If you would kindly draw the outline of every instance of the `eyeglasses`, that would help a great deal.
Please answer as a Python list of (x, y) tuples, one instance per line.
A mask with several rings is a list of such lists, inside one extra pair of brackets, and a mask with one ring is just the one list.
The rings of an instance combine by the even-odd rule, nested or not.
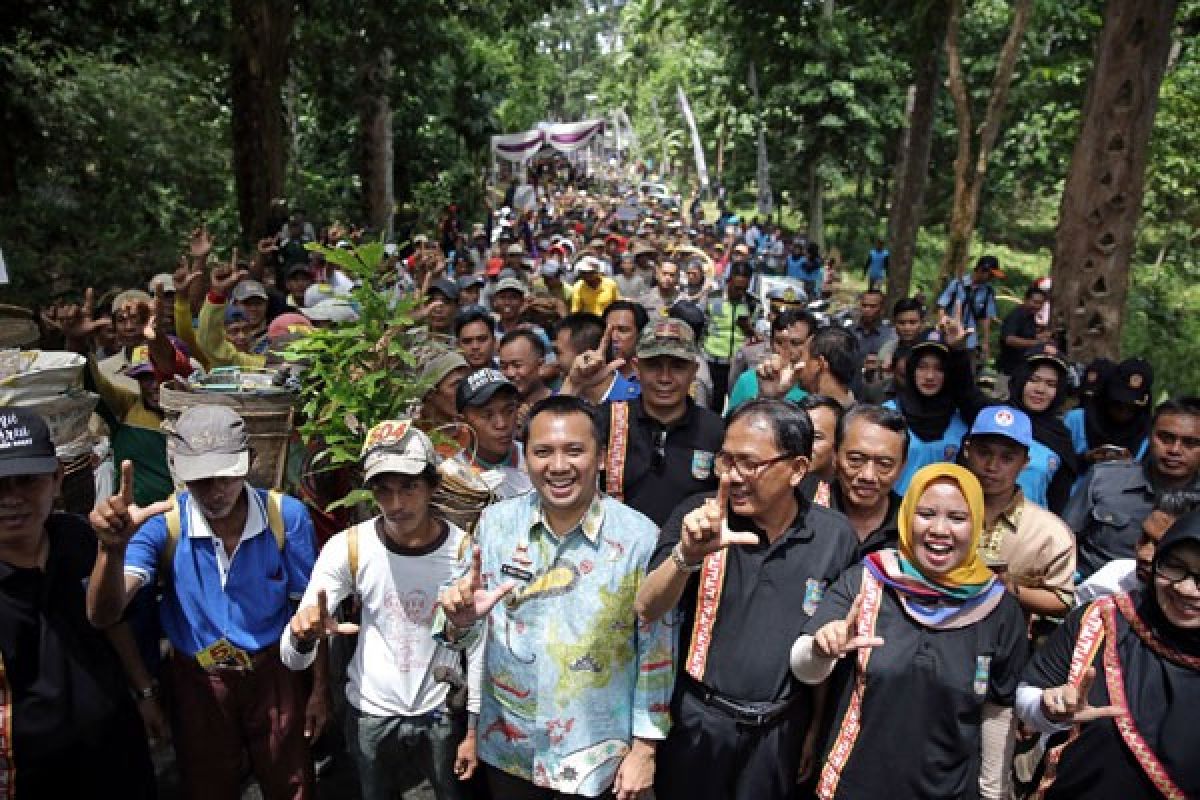
[(1169, 584), (1176, 585), (1190, 577), (1195, 587), (1200, 590), (1200, 571), (1189, 570), (1187, 566), (1176, 561), (1167, 559), (1157, 560), (1153, 565), (1154, 574), (1166, 580)]
[(759, 477), (766, 469), (775, 464), (794, 457), (788, 454), (782, 454), (769, 459), (757, 460), (720, 451), (715, 457), (714, 470), (718, 476), (723, 476), (735, 468), (739, 475), (748, 480), (753, 480)]

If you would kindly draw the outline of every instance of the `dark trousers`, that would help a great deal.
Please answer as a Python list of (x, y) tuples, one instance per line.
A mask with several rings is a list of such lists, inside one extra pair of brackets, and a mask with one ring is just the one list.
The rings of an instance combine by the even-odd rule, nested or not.
[[(509, 774), (490, 765), (484, 765), (491, 796), (497, 800), (569, 800), (573, 798), (582, 798), (583, 795), (563, 794), (550, 789), (536, 786), (532, 783), (516, 776)], [(602, 800), (612, 800), (613, 794), (610, 790), (598, 796)]]
[(283, 665), (275, 647), (255, 658), (254, 671), (205, 671), (191, 659), (175, 652), (166, 663), (171, 692), (172, 732), (185, 795), (196, 800), (239, 800), (246, 756), (266, 800), (310, 800), (316, 796), (312, 760), (303, 729), (307, 696), (302, 673), (293, 672)]
[(706, 705), (692, 693), (677, 689), (673, 703), (673, 725), (667, 738), (659, 747), (656, 763), (655, 784), (656, 800), (723, 800), (749, 798), (756, 800), (787, 800), (795, 790), (803, 739), (807, 721), (804, 714), (791, 712), (764, 726), (751, 726), (740, 723), (724, 712)]
[(723, 413), (729, 390), (729, 381), (730, 365), (727, 361), (722, 363), (709, 359), (708, 363), (713, 382), (713, 392), (711, 406), (712, 410), (718, 413)]

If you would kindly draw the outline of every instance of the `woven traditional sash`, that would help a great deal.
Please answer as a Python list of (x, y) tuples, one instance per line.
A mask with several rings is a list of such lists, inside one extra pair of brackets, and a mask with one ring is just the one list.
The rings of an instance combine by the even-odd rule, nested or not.
[(706, 555), (700, 574), (696, 612), (685, 665), (687, 673), (698, 682), (703, 682), (709, 649), (711, 646), (726, 570), (727, 549), (723, 548)]
[[(1110, 703), (1125, 712), (1112, 720), (1126, 746), (1145, 774), (1163, 797), (1169, 800), (1187, 800), (1187, 794), (1173, 782), (1161, 762), (1137, 729), (1129, 709), (1124, 683), (1124, 678), (1117, 647), (1116, 613), (1119, 608), (1137, 634), (1137, 625), (1144, 625), (1134, 610), (1128, 594), (1099, 598), (1085, 612), (1072, 656), (1068, 678), (1072, 685), (1078, 686), (1084, 671), (1093, 662), (1100, 647), (1104, 647), (1102, 665)], [(1045, 774), (1033, 797), (1040, 800), (1052, 785), (1056, 777), (1056, 768), (1063, 752), (1078, 736), (1081, 726), (1075, 724), (1064, 742), (1047, 752)], [(1139, 637), (1148, 643), (1154, 639), (1147, 629), (1148, 639), (1138, 632)], [(1088, 724), (1102, 724), (1099, 720)]]
[(13, 700), (7, 678), (6, 668), (2, 656), (0, 656), (0, 800), (11, 800), (15, 795), (15, 762), (13, 756), (12, 727)]
[(623, 482), (627, 451), (629, 428), (629, 404), (625, 402), (615, 402), (610, 404), (609, 435), (605, 468), (606, 474), (606, 493), (618, 501), (623, 501)]
[(1137, 613), (1131, 597), (1128, 593), (1123, 593), (1113, 597), (1117, 609), (1126, 620), (1136, 635), (1154, 652), (1161, 657), (1186, 668), (1200, 673), (1200, 658), (1182, 652), (1161, 641), (1150, 629)]
[[(818, 782), (816, 793), (819, 800), (830, 800), (835, 794), (842, 773), (847, 763), (861, 729), (862, 704), (865, 692), (867, 665), (873, 648), (863, 648), (856, 653), (858, 661), (853, 692), (836, 739), (827, 757)], [(857, 622), (855, 636), (872, 637), (882, 601), (883, 593), (881, 583), (865, 568), (862, 573), (862, 603)]]

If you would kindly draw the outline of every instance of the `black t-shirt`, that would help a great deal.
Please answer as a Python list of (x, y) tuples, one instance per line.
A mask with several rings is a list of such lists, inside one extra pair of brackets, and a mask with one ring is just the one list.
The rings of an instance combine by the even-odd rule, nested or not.
[[(855, 561), (859, 561), (868, 554), (882, 549), (895, 547), (898, 541), (898, 531), (897, 518), (902, 498), (894, 492), (889, 492), (887, 512), (881, 524), (863, 540), (857, 544)], [(840, 513), (844, 511), (844, 498), (839, 484), (836, 479), (830, 483), (812, 472), (803, 479), (797, 490), (798, 494), (811, 502), (821, 489), (822, 484), (828, 483), (829, 508)]]
[[(892, 590), (885, 587), (874, 631), (886, 644), (872, 649), (867, 668), (867, 682), (861, 708), (861, 727), (838, 783), (837, 798), (977, 798), (979, 791), (982, 710), (985, 702), (1011, 707), (1027, 652), (1026, 622), (1019, 605), (1008, 593), (984, 620), (957, 630), (933, 630), (909, 618)], [(837, 581), (803, 631), (812, 635), (829, 621), (845, 617), (861, 588), (863, 566), (855, 566)], [(849, 657), (840, 660), (831, 679), (830, 699), (835, 710), (825, 750), (828, 754), (848, 707), (855, 684), (857, 658)]]
[[(1117, 614), (1117, 651), (1124, 678), (1125, 693), (1134, 725), (1171, 778), (1190, 797), (1200, 797), (1200, 735), (1195, 720), (1200, 704), (1200, 673), (1155, 654), (1130, 628), (1123, 615)], [(1078, 736), (1062, 752), (1055, 780), (1045, 797), (1054, 799), (1083, 798), (1102, 800), (1132, 800), (1161, 797), (1134, 758), (1112, 719), (1100, 719), (1081, 725)], [(1072, 655), (1086, 606), (1072, 610), (1030, 661), (1023, 674), (1023, 682), (1042, 689), (1064, 685), (1067, 680)], [(1110, 705), (1101, 647), (1092, 664), (1097, 673), (1088, 700), (1093, 707)]]
[(153, 795), (154, 779), (141, 721), (126, 685), (118, 658), (103, 633), (92, 626), (86, 618), (84, 581), (90, 574), (96, 555), (96, 540), (89, 526), (80, 516), (56, 513), (47, 520), (50, 548), (45, 570), (13, 567), (0, 561), (0, 643), (12, 705), (12, 738), (18, 797), (83, 796), (85, 786), (103, 790), (99, 796), (143, 797)]
[[(730, 548), (703, 683), (726, 697), (746, 703), (766, 703), (790, 697), (804, 686), (790, 674), (789, 652), (810, 615), (816, 610), (827, 587), (853, 562), (856, 540), (847, 520), (838, 513), (802, 502), (796, 518), (789, 530), (772, 545), (760, 534), (763, 543), (754, 547), (739, 546)], [(716, 493), (709, 493), (689, 498), (678, 506), (663, 528), (651, 564), (651, 571), (665, 560), (680, 538), (683, 517)], [(699, 573), (691, 575), (680, 601), (680, 661), (682, 665), (691, 636), (696, 611)], [(733, 530), (757, 530), (751, 521), (733, 513), (728, 522)]]
[(1015, 336), (1025, 339), (1034, 339), (1037, 334), (1037, 328), (1036, 315), (1023, 306), (1017, 306), (1004, 319), (1001, 328), (1001, 351), (997, 360), (997, 369), (1006, 374), (1011, 374), (1014, 368), (1020, 363), (1021, 355), (1026, 348), (1009, 346), (1006, 342), (1007, 336)]
[[(718, 482), (713, 469), (715, 456), (722, 446), (725, 422), (718, 414), (698, 406), (689, 399), (687, 410), (682, 418), (671, 426), (665, 426), (647, 415), (641, 400), (626, 401), (629, 414), (629, 424), (623, 482), (623, 502), (662, 526), (680, 502), (693, 494), (714, 490)], [(605, 443), (609, 442), (609, 430), (613, 403), (604, 403), (598, 411)]]

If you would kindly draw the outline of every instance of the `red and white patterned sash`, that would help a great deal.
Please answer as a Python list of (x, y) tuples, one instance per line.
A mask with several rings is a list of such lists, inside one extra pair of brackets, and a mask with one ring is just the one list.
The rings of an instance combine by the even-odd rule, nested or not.
[(13, 755), (12, 728), (13, 701), (2, 656), (0, 656), (0, 800), (11, 800), (15, 795), (15, 763)]
[(629, 431), (629, 404), (625, 402), (615, 402), (610, 404), (609, 435), (605, 466), (606, 478), (606, 494), (623, 503), (623, 483)]
[(711, 644), (726, 572), (726, 560), (727, 550), (723, 548), (706, 555), (701, 570), (697, 598), (697, 605), (691, 638), (685, 662), (685, 668), (688, 674), (698, 682), (703, 682), (708, 654)]

